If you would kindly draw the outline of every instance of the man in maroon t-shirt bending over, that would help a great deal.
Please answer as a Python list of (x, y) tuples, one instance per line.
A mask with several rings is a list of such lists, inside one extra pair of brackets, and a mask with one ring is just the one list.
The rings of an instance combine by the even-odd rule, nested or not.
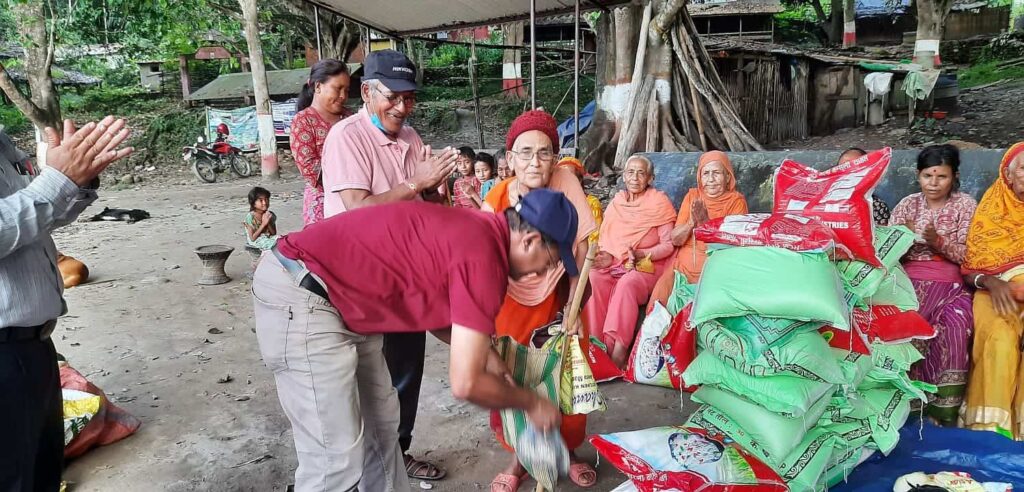
[(503, 362), (491, 346), (495, 319), (504, 299), (508, 279), (543, 273), (561, 262), (575, 276), (574, 243), (579, 222), (573, 205), (560, 193), (542, 189), (527, 194), (518, 206), (498, 215), (419, 202), (404, 202), (354, 210), (328, 219), (280, 239), (272, 254), (264, 256), (255, 273), (253, 285), (257, 338), (266, 365), (273, 371), (281, 404), (292, 426), (299, 465), (295, 477), (295, 491), (405, 491), (410, 489), (398, 441), (399, 405), (382, 352), (382, 333), (430, 331), (452, 346), (449, 372), (453, 396), (487, 408), (518, 408), (524, 410), (532, 423), (543, 430), (558, 425), (559, 409), (535, 393), (514, 385)]

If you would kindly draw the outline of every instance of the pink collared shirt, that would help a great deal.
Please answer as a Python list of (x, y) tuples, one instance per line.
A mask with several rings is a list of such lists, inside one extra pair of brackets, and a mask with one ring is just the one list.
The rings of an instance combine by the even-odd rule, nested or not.
[(368, 112), (364, 106), (356, 115), (343, 120), (332, 127), (324, 144), (322, 159), (323, 185), (325, 191), (324, 206), (324, 216), (329, 217), (347, 211), (338, 192), (351, 189), (366, 190), (375, 195), (385, 193), (413, 177), (420, 163), (424, 145), (418, 133), (409, 126), (403, 126), (395, 140), (391, 140), (371, 122)]

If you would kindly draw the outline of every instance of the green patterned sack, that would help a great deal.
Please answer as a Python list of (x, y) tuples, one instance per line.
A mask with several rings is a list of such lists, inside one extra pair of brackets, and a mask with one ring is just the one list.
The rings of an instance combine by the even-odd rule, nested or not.
[(767, 318), (755, 315), (748, 315), (735, 317), (726, 317), (701, 324), (719, 327), (734, 335), (737, 340), (744, 348), (745, 359), (749, 361), (757, 359), (766, 350), (786, 343), (800, 333), (815, 332), (824, 325), (819, 322), (794, 320), (775, 318)]
[(717, 251), (710, 255), (704, 267), (694, 302), (691, 324), (697, 326), (710, 320), (751, 315), (788, 320), (813, 321), (845, 330), (850, 329), (850, 311), (844, 299), (845, 293), (835, 267), (824, 254), (799, 253), (780, 248), (764, 247), (737, 247)]
[(884, 268), (877, 268), (861, 261), (836, 261), (836, 267), (844, 281), (847, 290), (864, 299), (872, 297), (881, 285), (886, 275), (886, 271), (897, 266), (902, 257), (914, 243), (915, 235), (910, 230), (903, 226), (876, 226), (874, 234), (874, 246), (877, 256), (881, 261)]
[(873, 367), (864, 380), (857, 389), (883, 389), (894, 387), (915, 398), (927, 402), (927, 393), (934, 393), (938, 390), (934, 385), (917, 381), (912, 381), (907, 374), (913, 364), (923, 359), (919, 351), (909, 342), (898, 344), (883, 344), (879, 343), (871, 344)]
[(705, 404), (728, 420), (722, 422), (719, 417), (712, 417), (721, 422), (720, 426), (735, 433), (735, 427), (739, 427), (763, 450), (765, 455), (779, 460), (797, 446), (810, 428), (814, 426), (829, 404), (829, 399), (825, 398), (814, 404), (806, 414), (799, 418), (790, 418), (768, 411), (736, 394), (709, 386), (702, 386), (691, 397), (693, 401)]
[(906, 273), (901, 266), (897, 266), (889, 271), (874, 295), (866, 299), (867, 305), (894, 305), (902, 311), (911, 311), (919, 309), (919, 302), (914, 287)]
[(844, 375), (844, 379), (843, 386), (852, 389), (856, 388), (863, 382), (867, 375), (874, 368), (871, 356), (864, 355), (857, 353), (835, 348), (831, 348), (831, 353), (836, 359), (840, 368)]
[(875, 412), (869, 419), (872, 426), (872, 442), (884, 455), (888, 455), (897, 446), (899, 439), (899, 431), (906, 423), (910, 414), (910, 404), (911, 398), (908, 394), (897, 388), (862, 390), (861, 394), (866, 402), (874, 408)]
[(784, 459), (777, 470), (789, 486), (791, 492), (816, 492), (822, 490), (819, 486), (825, 478), (825, 472), (834, 453), (836, 438), (832, 433), (822, 429), (814, 428), (808, 432), (804, 439), (794, 450), (791, 454)]
[(674, 279), (673, 288), (667, 302), (667, 309), (670, 315), (674, 318), (685, 306), (693, 301), (697, 286), (696, 284), (689, 284), (686, 276), (678, 271), (674, 271)]
[(830, 460), (830, 464), (823, 476), (824, 482), (819, 484), (818, 490), (823, 490), (830, 489), (846, 481), (855, 468), (871, 457), (876, 451), (872, 449), (864, 447), (854, 448), (844, 448), (840, 446), (833, 450), (833, 456)]
[(769, 411), (796, 418), (802, 417), (816, 403), (835, 389), (835, 385), (784, 375), (757, 377), (748, 375), (726, 365), (709, 352), (704, 352), (699, 354), (683, 374), (683, 380), (692, 385), (712, 385), (739, 395)]
[(749, 357), (748, 341), (713, 321), (699, 327), (697, 342), (699, 349), (709, 351), (725, 364), (751, 376), (788, 375), (816, 381), (837, 384), (845, 383), (846, 379), (827, 343), (821, 335), (815, 332), (798, 333), (785, 343), (765, 350), (756, 357)]

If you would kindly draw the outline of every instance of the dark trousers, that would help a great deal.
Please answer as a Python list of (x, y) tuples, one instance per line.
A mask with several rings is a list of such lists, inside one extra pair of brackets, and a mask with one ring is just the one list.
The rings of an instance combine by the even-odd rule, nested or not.
[(0, 444), (0, 492), (55, 492), (59, 490), (63, 465), (64, 437), (60, 381), (55, 348), (50, 339), (0, 343)]
[(392, 380), (393, 384), (397, 391), (400, 405), (399, 443), (403, 453), (407, 452), (411, 444), (412, 434), (416, 419), (418, 403), (424, 367), (426, 332), (416, 333), (389, 333), (383, 335), (383, 351)]

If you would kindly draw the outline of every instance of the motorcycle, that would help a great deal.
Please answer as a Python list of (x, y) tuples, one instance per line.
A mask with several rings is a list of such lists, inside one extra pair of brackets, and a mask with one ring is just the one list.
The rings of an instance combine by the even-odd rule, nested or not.
[(206, 138), (202, 135), (198, 135), (195, 145), (182, 147), (183, 159), (187, 164), (191, 161), (192, 170), (199, 179), (208, 183), (216, 182), (217, 174), (230, 170), (240, 177), (249, 177), (252, 173), (252, 166), (250, 161), (241, 155), (241, 150), (224, 141), (218, 141), (209, 146), (205, 144)]

